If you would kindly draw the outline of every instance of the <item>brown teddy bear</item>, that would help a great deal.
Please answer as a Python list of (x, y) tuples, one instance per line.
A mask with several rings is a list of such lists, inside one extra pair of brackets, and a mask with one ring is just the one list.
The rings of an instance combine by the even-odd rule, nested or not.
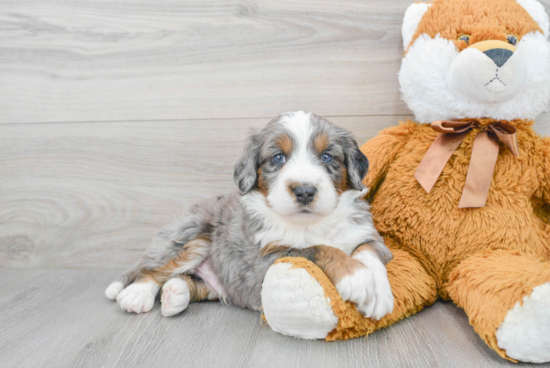
[(540, 138), (533, 130), (533, 120), (546, 109), (550, 95), (550, 67), (549, 20), (543, 6), (535, 0), (435, 0), (430, 3), (414, 3), (406, 11), (402, 30), (405, 52), (399, 77), (403, 98), (415, 115), (417, 122), (408, 121), (383, 131), (361, 148), (373, 164), (366, 178), (375, 224), (395, 257), (388, 265), (388, 274), (395, 300), (394, 312), (377, 321), (364, 318), (351, 303), (342, 301), (333, 285), (315, 265), (301, 258), (284, 258), (271, 267), (264, 281), (262, 297), (265, 318), (274, 330), (287, 335), (307, 338), (344, 339), (366, 335), (419, 311), (439, 298), (449, 299), (465, 310), (474, 329), (487, 344), (505, 359), (548, 363), (550, 356), (550, 138)]

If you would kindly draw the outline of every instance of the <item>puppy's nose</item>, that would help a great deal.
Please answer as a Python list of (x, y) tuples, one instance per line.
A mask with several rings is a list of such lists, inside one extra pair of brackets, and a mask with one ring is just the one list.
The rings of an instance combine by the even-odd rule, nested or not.
[(294, 187), (292, 190), (296, 197), (298, 202), (304, 205), (311, 203), (314, 199), (317, 192), (317, 190), (315, 186), (309, 185), (301, 185)]
[(484, 54), (488, 56), (499, 68), (502, 67), (513, 54), (513, 52), (509, 50), (505, 49), (497, 48), (495, 49), (491, 49), (484, 52)]

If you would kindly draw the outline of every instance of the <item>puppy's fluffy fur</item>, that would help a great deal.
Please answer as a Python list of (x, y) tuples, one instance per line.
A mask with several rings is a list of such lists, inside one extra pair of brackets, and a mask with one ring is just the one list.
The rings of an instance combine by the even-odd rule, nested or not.
[(260, 292), (264, 275), (276, 259), (285, 256), (304, 256), (319, 265), (336, 286), (344, 299), (352, 301), (369, 317), (380, 318), (393, 310), (393, 300), (384, 265), (393, 257), (374, 228), (368, 204), (360, 198), (367, 193), (361, 182), (368, 169), (368, 160), (360, 151), (350, 133), (313, 114), (302, 112), (283, 114), (252, 135), (242, 156), (235, 168), (234, 179), (240, 191), (201, 202), (157, 234), (142, 259), (105, 290), (108, 297), (117, 300), (122, 309), (137, 313), (149, 311), (153, 306), (155, 297), (162, 286), (162, 313), (167, 317), (183, 311), (191, 301), (222, 298), (227, 302), (243, 307), (257, 309), (261, 307)]

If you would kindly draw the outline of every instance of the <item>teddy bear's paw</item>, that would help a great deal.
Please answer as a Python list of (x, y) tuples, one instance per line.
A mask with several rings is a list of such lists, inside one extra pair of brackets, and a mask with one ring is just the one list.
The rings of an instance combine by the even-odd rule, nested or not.
[(550, 362), (550, 281), (534, 288), (531, 294), (523, 298), (523, 303), (518, 302), (508, 311), (504, 320), (497, 330), (496, 334), (498, 345), (501, 349), (505, 350), (508, 357), (525, 362), (539, 363)]
[(387, 276), (387, 272), (386, 268), (378, 258), (369, 251), (364, 251), (354, 255), (354, 258), (363, 263), (372, 273), (372, 289), (369, 289), (370, 294), (365, 303), (357, 305), (358, 310), (368, 318), (378, 320), (393, 312), (394, 304), (394, 299), (389, 281)]
[(190, 300), (190, 291), (187, 282), (177, 277), (169, 280), (163, 285), (162, 289), (161, 304), (162, 304), (161, 311), (162, 315), (166, 317), (171, 317), (183, 311), (188, 307)]
[(345, 276), (341, 280), (337, 282), (335, 286), (343, 300), (350, 301), (359, 306), (367, 305), (372, 303), (375, 297), (375, 282), (373, 272), (369, 269), (363, 266), (362, 268), (356, 269), (354, 274)]
[(275, 331), (285, 335), (307, 339), (323, 339), (338, 325), (338, 317), (334, 314), (330, 301), (326, 296), (321, 284), (304, 269), (299, 267), (293, 267), (293, 263), (281, 262), (270, 267), (265, 277), (261, 291), (263, 312), (270, 327)]
[(153, 307), (156, 294), (158, 293), (159, 287), (155, 282), (149, 281), (150, 282), (136, 283), (131, 284), (119, 293), (116, 299), (120, 307), (128, 312), (141, 313), (150, 311)]

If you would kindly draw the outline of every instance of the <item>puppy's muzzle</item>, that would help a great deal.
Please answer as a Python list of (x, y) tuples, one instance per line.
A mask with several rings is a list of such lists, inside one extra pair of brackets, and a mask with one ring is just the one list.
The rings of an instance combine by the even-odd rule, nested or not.
[(306, 205), (310, 203), (314, 200), (317, 193), (317, 189), (315, 186), (309, 185), (299, 185), (292, 188), (292, 191), (296, 197), (297, 201), (303, 205)]

